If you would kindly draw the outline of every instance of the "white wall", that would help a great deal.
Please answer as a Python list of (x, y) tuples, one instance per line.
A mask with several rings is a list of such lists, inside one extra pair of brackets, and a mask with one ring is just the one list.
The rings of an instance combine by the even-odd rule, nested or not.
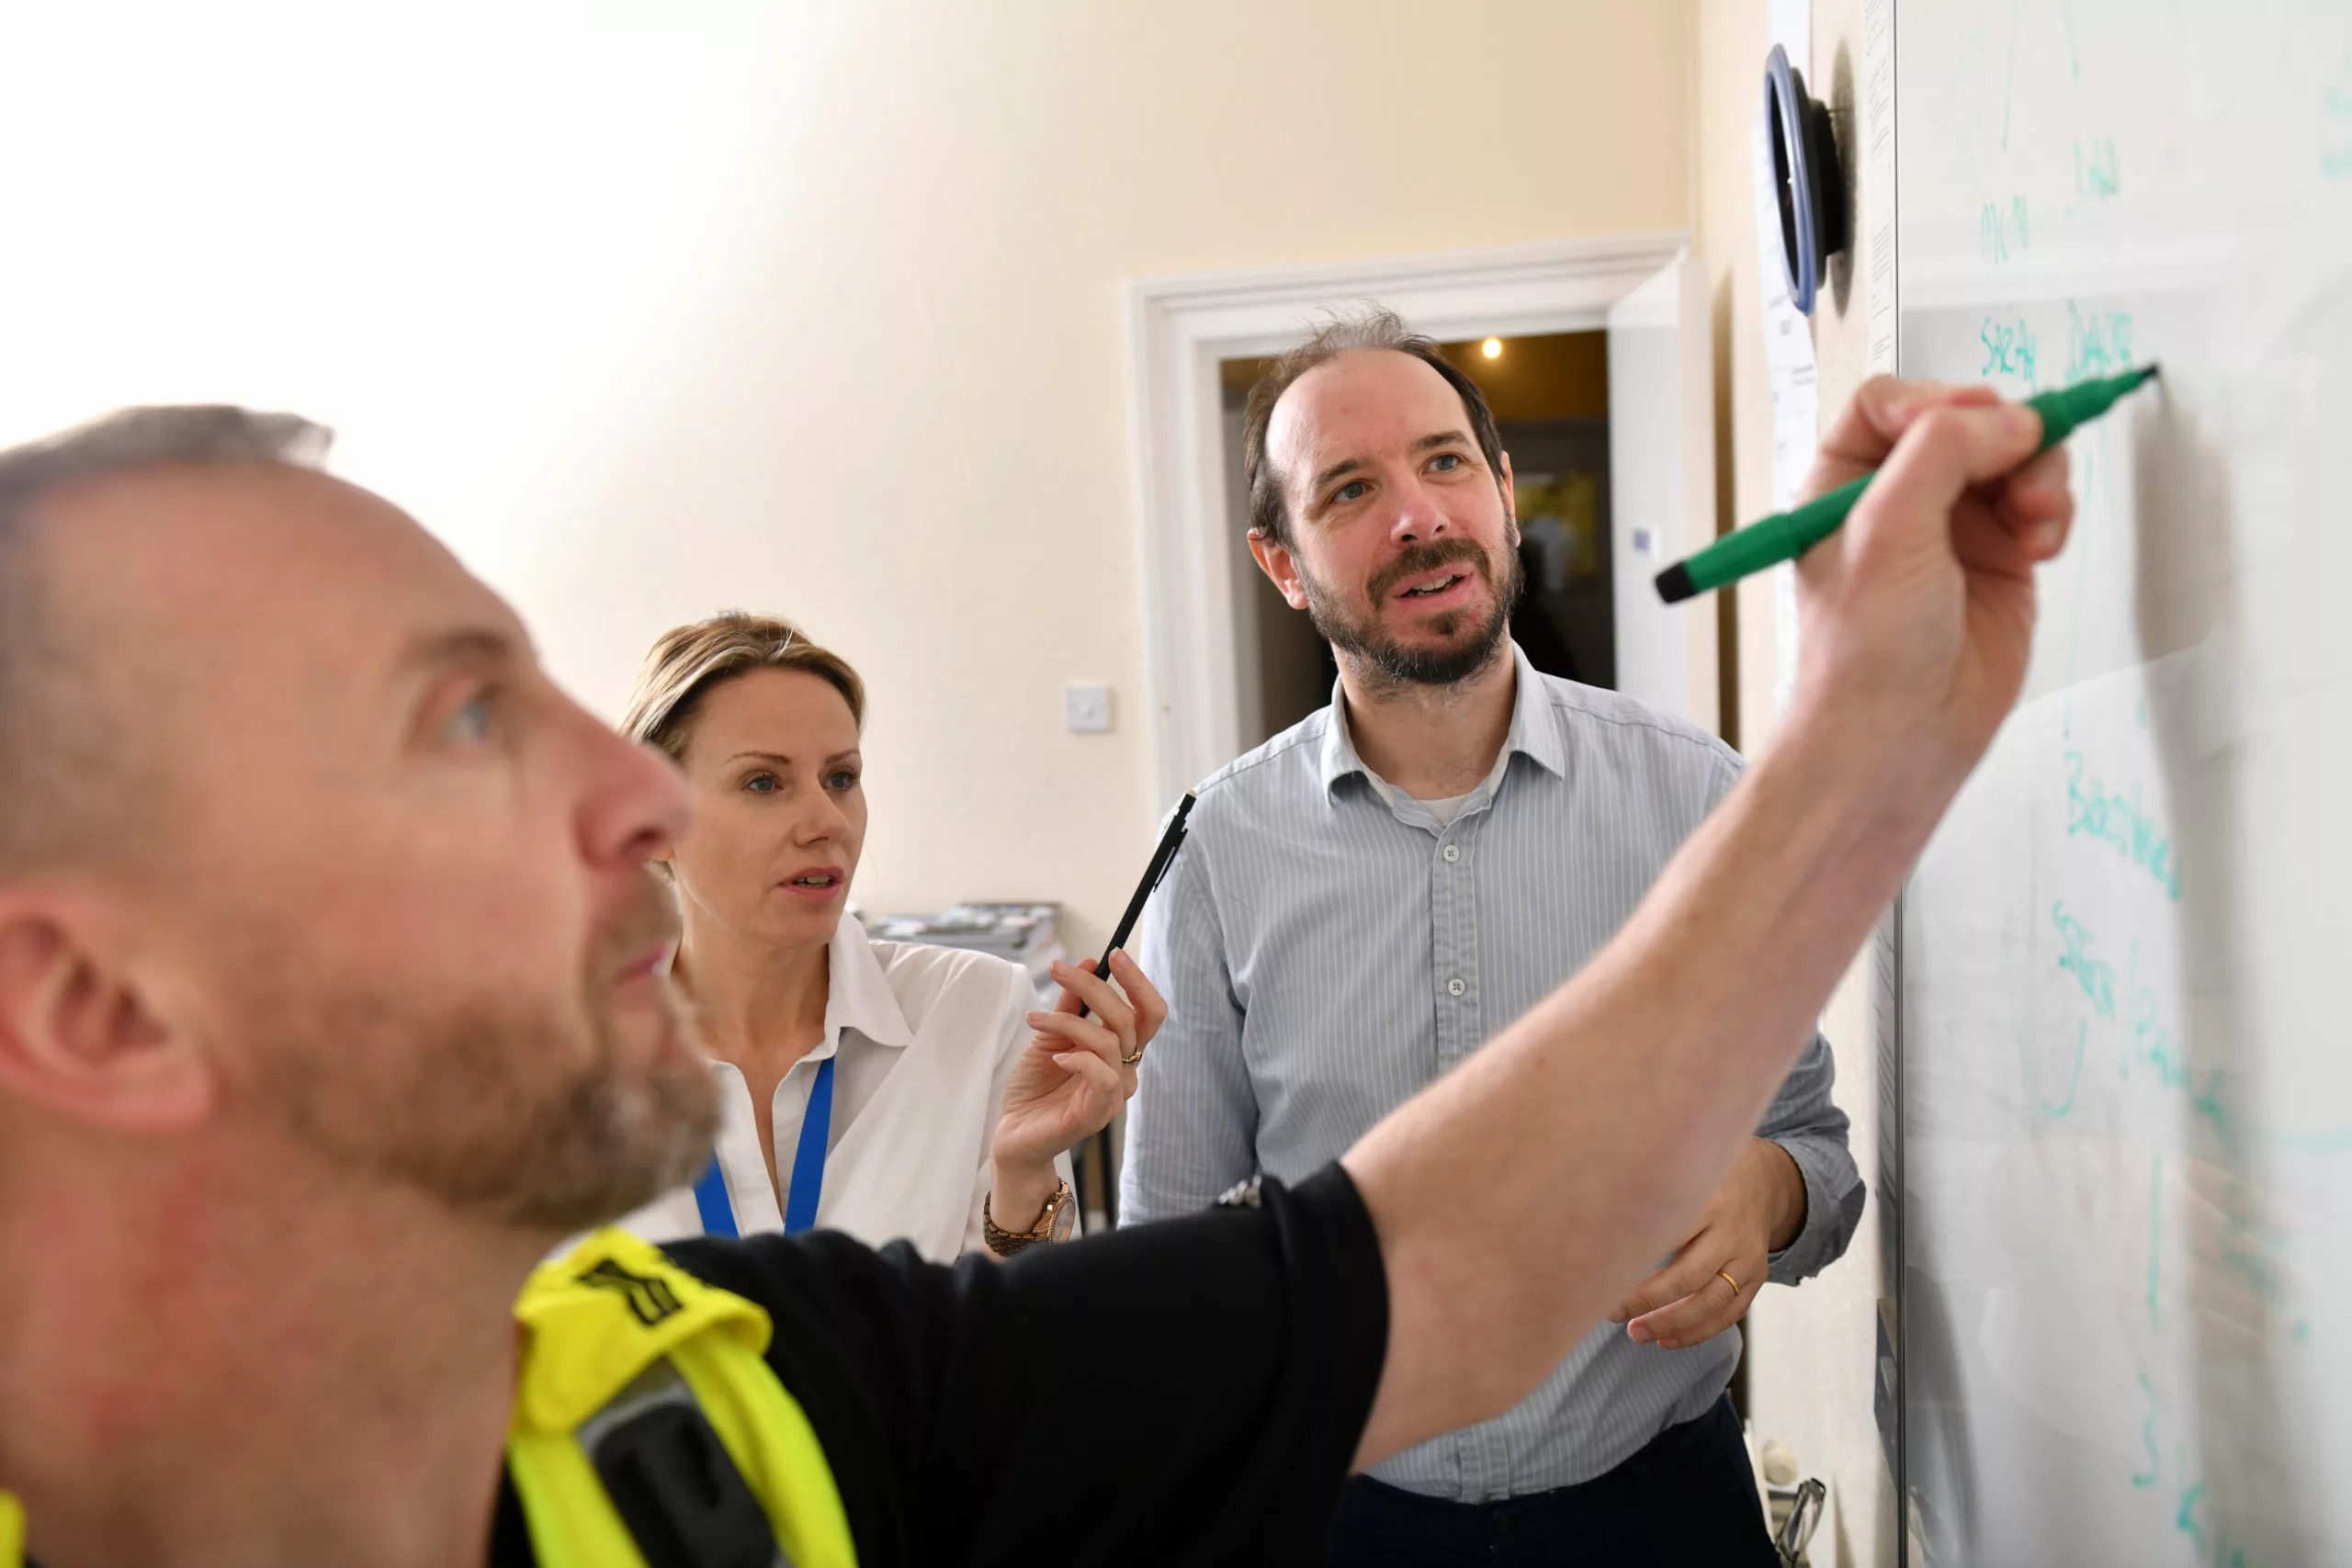
[[(269, 6), (17, 6), (0, 30), (0, 439), (13, 439), (130, 400), (227, 398), (300, 409), (342, 427), (342, 468), (409, 505), (525, 609), (559, 675), (599, 708), (616, 712), (641, 649), (664, 625), (733, 604), (791, 614), (864, 668), (875, 694), (867, 751), (876, 822), (858, 897), (877, 908), (983, 896), (1060, 897), (1099, 936), (1148, 850), (1149, 827), (1121, 279), (1135, 276), (1682, 227), (1691, 222), (1691, 0), (1504, 0), (1475, 7), (1391, 0), (1059, 0)], [(1115, 686), (1114, 734), (1063, 734), (1059, 688), (1080, 679)]]

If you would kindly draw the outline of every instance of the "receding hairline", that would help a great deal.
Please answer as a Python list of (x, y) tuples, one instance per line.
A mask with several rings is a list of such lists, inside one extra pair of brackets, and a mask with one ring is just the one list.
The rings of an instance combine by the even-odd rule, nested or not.
[[(1290, 395), (1325, 372), (1354, 357), (1380, 355), (1392, 355), (1412, 364), (1436, 378), (1460, 408), (1463, 418), (1459, 425), (1423, 434), (1409, 444), (1408, 451), (1423, 452), (1455, 441), (1476, 449), (1479, 446), (1471, 412), (1459, 390), (1422, 357), (1406, 349), (1381, 344), (1366, 344), (1344, 348), (1313, 366), (1284, 386), (1268, 409), (1267, 460), (1275, 461), (1275, 431)], [(1367, 463), (1362, 455), (1339, 459), (1316, 472), (1306, 488), (1309, 494), (1320, 490), (1325, 483)], [(1293, 471), (1290, 465), (1283, 462), (1278, 467), (1285, 484)]]
[(1273, 416), (1292, 388), (1319, 369), (1355, 352), (1384, 351), (1419, 360), (1454, 390), (1482, 456), (1501, 492), (1504, 455), (1491, 408), (1475, 380), (1447, 358), (1441, 345), (1425, 334), (1413, 332), (1396, 312), (1368, 299), (1350, 309), (1326, 312), (1320, 325), (1276, 358), (1252, 384), (1244, 403), (1241, 452), (1250, 536), (1289, 546), (1290, 510), (1284, 500), (1288, 470), (1272, 461), (1268, 440)]

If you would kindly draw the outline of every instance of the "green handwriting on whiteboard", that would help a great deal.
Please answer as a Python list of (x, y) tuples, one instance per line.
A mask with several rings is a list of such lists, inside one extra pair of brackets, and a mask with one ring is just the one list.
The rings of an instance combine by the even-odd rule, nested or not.
[[(2206, 1124), (2221, 1145), (2234, 1154), (2252, 1143), (2305, 1155), (2332, 1156), (2352, 1153), (2352, 1126), (2298, 1131), (2242, 1122), (2233, 1103), (2233, 1077), (2225, 1067), (2193, 1066), (2187, 1044), (2165, 1016), (2156, 987), (2141, 977), (2138, 942), (2129, 943), (2124, 973), (2100, 953), (2098, 937), (2059, 899), (2050, 907), (2060, 942), (2057, 967), (2073, 977), (2099, 1027), (2094, 1034), (2086, 1020), (2078, 1031), (2071, 1059), (2063, 1052), (2044, 1056), (2021, 1050), (2029, 1090), (2043, 1111), (2054, 1119), (2069, 1115), (2076, 1107), (2082, 1059), (2090, 1043), (2115, 1047), (2119, 1080), (2146, 1082), (2185, 1098), (2193, 1115)], [(2046, 1071), (2055, 1062), (2068, 1078), (2064, 1095), (2047, 1092)], [(2237, 1261), (2249, 1264), (2256, 1255), (2245, 1253)]]
[(2139, 1374), (2138, 1382), (2147, 1403), (2147, 1412), (2142, 1426), (2142, 1440), (2147, 1455), (2145, 1469), (2132, 1473), (2132, 1483), (2136, 1490), (2154, 1487), (2162, 1470), (2155, 1438), (2157, 1413), (2155, 1393), (2152, 1379), (2144, 1371)]
[(2129, 795), (2120, 789), (2110, 790), (2096, 773), (2085, 781), (2086, 762), (2081, 751), (2070, 750), (2064, 755), (2069, 774), (2067, 787), (2067, 834), (2086, 836), (2110, 845), (2123, 858), (2149, 873), (2176, 903), (2181, 897), (2180, 873), (2175, 846), (2158, 820), (2142, 808), (2136, 784)]
[[(2227, 1100), (2228, 1078), (2222, 1068), (2193, 1069), (2183, 1043), (2163, 1018), (2155, 988), (2139, 979), (2137, 943), (2131, 944), (2129, 971), (2120, 988), (2115, 965), (2098, 953), (2097, 935), (2059, 901), (2052, 904), (2052, 915), (2062, 945), (2057, 966), (2073, 976), (2100, 1023), (2114, 1026), (2119, 1077), (2130, 1082), (2136, 1067), (2152, 1074), (2159, 1088), (2185, 1095), (2194, 1113), (2206, 1122), (2224, 1147), (2236, 1147), (2236, 1129)], [(2052, 1117), (2066, 1114), (2043, 1100), (2043, 1107)], [(2064, 1103), (2070, 1111), (2074, 1102), (2071, 1094)]]
[[(2208, 1505), (2206, 1481), (2192, 1471), (2188, 1444), (2181, 1440), (2150, 1376), (2143, 1370), (2137, 1380), (2146, 1406), (2139, 1438), (2146, 1456), (2145, 1466), (2129, 1474), (2132, 1489), (2150, 1493), (2164, 1485), (2159, 1496), (2169, 1494), (2173, 1529), (2193, 1544), (2196, 1562), (2214, 1568), (2253, 1568), (2244, 1547), (2232, 1541), (2226, 1527), (2207, 1528), (2211, 1510)], [(2160, 1435), (2173, 1438), (2174, 1462), (2168, 1476), (2161, 1460)]]
[(2132, 318), (2128, 312), (2098, 310), (2085, 310), (2071, 301), (2067, 305), (2069, 319), (2069, 349), (2064, 378), (2068, 385), (2089, 377), (2113, 375), (2130, 367), (2132, 360)]
[(2338, 71), (2324, 90), (2322, 101), (2324, 146), (2320, 155), (2321, 171), (2327, 179), (2339, 181), (2352, 178), (2352, 65)]
[(2023, 319), (2004, 322), (1989, 316), (1984, 319), (1980, 329), (1980, 339), (1986, 355), (1978, 375), (1986, 377), (2000, 376), (2021, 379), (2030, 389), (2038, 388), (2036, 342), (2027, 322)]
[[(2292, 1307), (2285, 1262), (2293, 1238), (2285, 1227), (2266, 1220), (2255, 1190), (2233, 1179), (2222, 1191), (2222, 1207), (2224, 1219), (2220, 1266), (2236, 1276), (2273, 1309), (2286, 1314)], [(2308, 1336), (2308, 1323), (2297, 1318), (2290, 1327), (2299, 1339)]]
[(2073, 1110), (2080, 1087), (2082, 1066), (2087, 1045), (2089, 1021), (2084, 1020), (2079, 1022), (2072, 1051), (2061, 1054), (2058, 1059), (2065, 1064), (2066, 1085), (2063, 1095), (2052, 1096), (2044, 1092), (2043, 1079), (2055, 1077), (2045, 1070), (2048, 1065), (2030, 1051), (2024, 1052), (2022, 1057), (2030, 1092), (2041, 1110), (2053, 1119), (2064, 1118)]
[(2111, 1022), (2116, 1017), (2113, 965), (2091, 953), (2096, 939), (2081, 922), (2066, 913), (2063, 900), (2053, 904), (2052, 911), (2063, 946), (2058, 967), (2072, 974), (2099, 1018)]
[(2009, 260), (2013, 252), (2021, 252), (2029, 248), (2030, 241), (2028, 207), (2024, 196), (2017, 196), (2006, 207), (1996, 202), (1984, 202), (1980, 210), (1980, 256), (1988, 265), (1998, 265)]
[(2129, 1079), (2134, 1063), (2152, 1070), (2160, 1087), (2188, 1095), (2194, 1112), (2206, 1121), (2225, 1147), (2235, 1147), (2234, 1131), (2223, 1097), (2224, 1076), (2220, 1068), (2207, 1068), (2200, 1076), (2192, 1070), (2183, 1045), (2161, 1018), (2154, 987), (2137, 982), (2137, 951), (2134, 945), (2132, 980), (2127, 984), (2123, 1021), (2128, 1032), (2119, 1067), (2120, 1076)]
[(2075, 210), (2115, 197), (2120, 191), (2120, 164), (2112, 138), (2102, 137), (2074, 142)]

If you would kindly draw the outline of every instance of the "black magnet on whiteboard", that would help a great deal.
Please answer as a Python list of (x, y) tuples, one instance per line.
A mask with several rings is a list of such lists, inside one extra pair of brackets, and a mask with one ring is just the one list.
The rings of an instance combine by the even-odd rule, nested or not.
[(1783, 47), (1775, 44), (1768, 58), (1764, 96), (1764, 117), (1770, 141), (1785, 268), (1791, 297), (1800, 313), (1811, 315), (1831, 256), (1846, 249), (1849, 242), (1848, 209), (1830, 112), (1823, 103), (1807, 96), (1803, 75), (1791, 65)]

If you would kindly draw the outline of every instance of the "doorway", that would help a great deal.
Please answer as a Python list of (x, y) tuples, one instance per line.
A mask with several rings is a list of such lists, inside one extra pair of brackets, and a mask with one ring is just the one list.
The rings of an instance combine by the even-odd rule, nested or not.
[[(1511, 635), (1538, 671), (1596, 686), (1614, 688), (1616, 669), (1609, 505), (1608, 333), (1588, 331), (1446, 341), (1439, 347), (1486, 395), (1513, 472), (1526, 591), (1512, 615)], [(1245, 529), (1228, 530), (1234, 558), (1239, 734), (1244, 750), (1261, 744), (1328, 704), (1338, 672), (1330, 651), (1303, 613), (1291, 608), (1251, 558)], [(1269, 357), (1222, 360), (1219, 378), (1228, 517), (1247, 518), (1240, 436), (1248, 389), (1272, 365)]]

